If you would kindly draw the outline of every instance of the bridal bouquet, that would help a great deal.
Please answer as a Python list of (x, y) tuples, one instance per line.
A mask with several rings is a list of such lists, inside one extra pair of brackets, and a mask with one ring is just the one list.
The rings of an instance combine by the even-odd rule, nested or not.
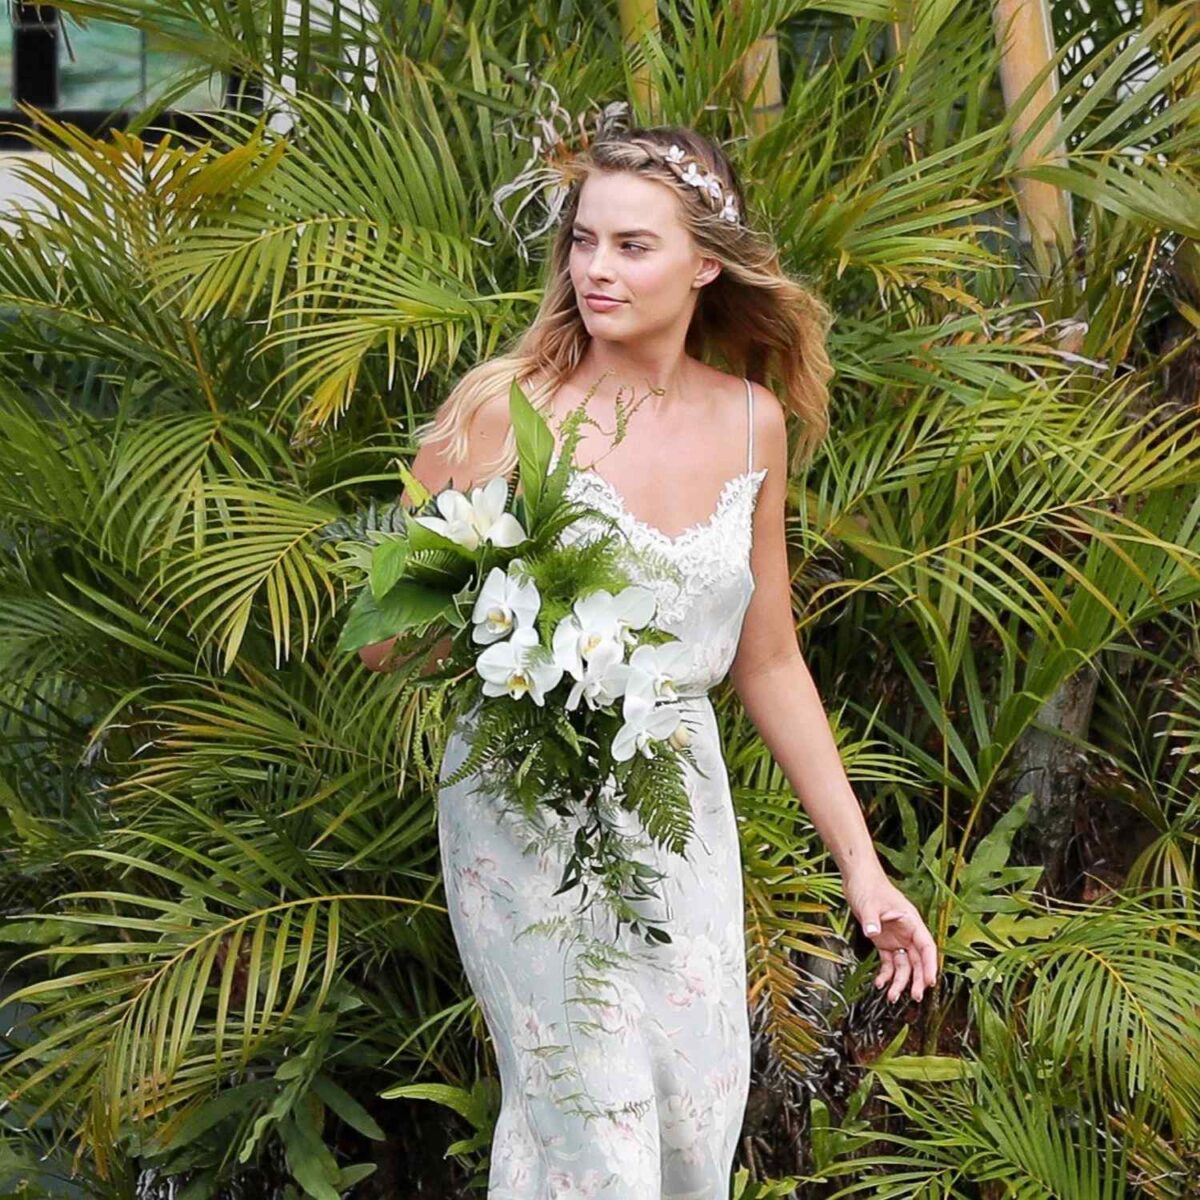
[[(510, 393), (510, 412), (518, 451), (518, 492), (500, 475), (466, 495), (449, 487), (434, 496), (402, 465), (401, 472), (414, 503), (397, 531), (373, 530), (340, 544), (361, 587), (338, 642), (344, 652), (396, 637), (396, 653), (414, 656), (403, 666), (404, 685), (450, 707), (453, 716), (466, 716), (467, 758), (443, 784), (456, 783), (475, 771), (488, 792), (532, 818), (542, 805), (568, 823), (571, 850), (557, 894), (581, 888), (580, 911), (596, 900), (608, 903), (617, 922), (650, 942), (671, 942), (670, 935), (630, 903), (656, 894), (662, 874), (635, 854), (651, 843), (625, 833), (632, 819), (656, 844), (683, 853), (692, 830), (683, 763), (697, 767), (673, 682), (686, 669), (687, 647), (655, 626), (655, 593), (629, 580), (617, 544), (619, 529), (574, 543), (558, 544), (560, 532), (585, 513), (611, 525), (611, 519), (564, 496), (581, 411), (563, 421), (564, 452), (551, 470), (554, 437), (514, 380)], [(450, 637), (450, 650), (432, 673), (417, 673), (431, 646)]]

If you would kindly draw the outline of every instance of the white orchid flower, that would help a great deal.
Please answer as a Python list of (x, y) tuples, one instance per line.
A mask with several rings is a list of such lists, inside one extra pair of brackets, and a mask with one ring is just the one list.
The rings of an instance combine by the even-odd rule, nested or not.
[(474, 605), (472, 616), (474, 627), (472, 633), (473, 641), (487, 645), (507, 636), (515, 627), (532, 627), (541, 605), (541, 597), (535, 583), (521, 573), (524, 566), (522, 559), (514, 559), (509, 563), (507, 571), (499, 567), (493, 567), (483, 585)]
[(514, 515), (504, 509), (507, 492), (507, 482), (504, 476), (496, 476), (483, 487), (473, 487), (469, 498), (462, 492), (452, 488), (445, 489), (436, 495), (436, 505), (442, 517), (414, 517), (415, 521), (472, 551), (485, 541), (500, 547), (512, 547), (527, 539), (526, 531)]
[(488, 646), (477, 658), (475, 667), (484, 680), (482, 689), (485, 696), (498, 696), (506, 694), (517, 701), (528, 694), (538, 706), (544, 706), (546, 693), (558, 683), (563, 673), (562, 668), (553, 662), (533, 661), (532, 653), (539, 645), (537, 629), (519, 626), (508, 639)]
[(565, 707), (569, 712), (577, 707), (581, 698), (585, 699), (591, 710), (611, 703), (623, 695), (628, 671), (628, 664), (623, 661), (622, 647), (611, 639), (607, 639), (591, 653), (566, 698)]
[(674, 701), (678, 695), (676, 682), (685, 672), (691, 661), (691, 648), (684, 642), (677, 640), (670, 642), (637, 646), (628, 661), (629, 673), (625, 691), (648, 702), (661, 701)]
[(656, 606), (656, 596), (650, 589), (639, 585), (630, 585), (614, 595), (605, 589), (599, 589), (575, 602), (572, 608), (582, 627), (599, 640), (605, 636), (612, 636), (625, 645), (634, 641), (628, 632), (645, 627), (654, 617)]
[(638, 751), (648, 758), (653, 757), (651, 742), (672, 738), (682, 721), (682, 712), (678, 707), (668, 704), (656, 705), (639, 696), (630, 694), (627, 689), (623, 709), (624, 723), (614, 737), (611, 750), (613, 757), (616, 761), (625, 761)]
[(614, 646), (623, 659), (625, 646), (634, 640), (630, 631), (645, 626), (653, 617), (656, 603), (653, 591), (633, 584), (615, 595), (602, 588), (575, 602), (572, 613), (560, 621), (554, 632), (552, 643), (556, 660), (578, 680), (583, 676), (586, 662), (597, 653), (610, 654)]
[(627, 666), (624, 662), (624, 642), (612, 631), (585, 628), (576, 615), (572, 614), (560, 619), (551, 638), (553, 661), (576, 680), (566, 701), (566, 709), (573, 710), (584, 695), (593, 709), (622, 694)]

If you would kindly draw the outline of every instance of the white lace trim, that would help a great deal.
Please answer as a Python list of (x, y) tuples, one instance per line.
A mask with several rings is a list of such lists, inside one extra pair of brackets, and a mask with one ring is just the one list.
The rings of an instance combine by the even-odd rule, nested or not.
[[(627, 509), (621, 496), (608, 480), (592, 471), (576, 468), (569, 482), (582, 481), (585, 499), (595, 507), (608, 510), (618, 519), (626, 530), (633, 531), (646, 539), (674, 550), (688, 548), (701, 539), (711, 526), (715, 525), (741, 495), (740, 488), (748, 481), (754, 483), (748, 494), (754, 497), (767, 471), (766, 467), (753, 471), (745, 472), (727, 479), (722, 488), (713, 511), (708, 517), (689, 526), (675, 534), (669, 534), (658, 527), (637, 517)], [(749, 550), (751, 539), (747, 530), (746, 549)]]
[[(568, 490), (572, 497), (614, 518), (636, 554), (638, 580), (658, 592), (658, 620), (668, 626), (684, 619), (695, 599), (710, 595), (715, 588), (741, 573), (748, 577), (753, 526), (752, 517), (758, 490), (769, 469), (765, 467), (730, 477), (723, 486), (711, 515), (672, 536), (628, 511), (614, 485), (593, 471), (576, 468), (568, 479)], [(726, 523), (727, 514), (736, 514), (736, 519)]]

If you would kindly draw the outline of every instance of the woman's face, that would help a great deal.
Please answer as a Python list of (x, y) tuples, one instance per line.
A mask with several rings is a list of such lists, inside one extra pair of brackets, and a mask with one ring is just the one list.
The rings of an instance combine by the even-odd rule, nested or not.
[[(569, 263), (577, 304), (585, 325), (592, 336), (618, 341), (683, 324), (685, 331), (699, 294), (698, 287), (719, 274), (719, 261), (701, 256), (678, 216), (679, 199), (666, 184), (626, 172), (596, 172), (583, 182), (573, 231)], [(615, 298), (618, 303), (602, 307), (589, 305), (588, 293)]]

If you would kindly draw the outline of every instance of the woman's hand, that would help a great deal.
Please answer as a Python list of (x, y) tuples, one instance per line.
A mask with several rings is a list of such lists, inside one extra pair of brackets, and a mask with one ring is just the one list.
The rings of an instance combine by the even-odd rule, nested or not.
[(874, 981), (878, 989), (893, 981), (887, 999), (894, 1002), (911, 982), (913, 1000), (919, 1002), (923, 997), (925, 989), (936, 984), (938, 965), (938, 948), (915, 906), (887, 877), (881, 869), (871, 869), (843, 879), (843, 891), (852, 912), (879, 951), (882, 965)]

